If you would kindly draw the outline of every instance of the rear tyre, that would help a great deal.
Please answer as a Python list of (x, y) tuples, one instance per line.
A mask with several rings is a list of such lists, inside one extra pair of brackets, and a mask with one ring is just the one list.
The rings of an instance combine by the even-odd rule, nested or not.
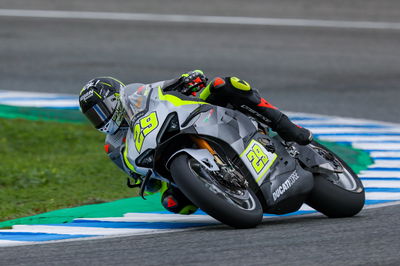
[(242, 189), (232, 190), (218, 183), (212, 173), (208, 171), (202, 165), (187, 154), (180, 154), (172, 161), (170, 169), (175, 182), (184, 194), (197, 206), (214, 218), (234, 228), (250, 228), (255, 227), (261, 223), (263, 214), (261, 205), (255, 194), (249, 189)]
[(350, 217), (355, 215), (360, 212), (364, 205), (365, 201), (365, 192), (361, 181), (351, 168), (341, 159), (331, 151), (322, 145), (314, 141), (312, 144), (314, 150), (324, 151), (332, 155), (332, 162), (339, 164), (343, 169), (343, 173), (337, 173), (328, 175), (326, 174), (314, 174), (314, 187), (306, 201), (307, 204), (313, 208), (331, 218)]

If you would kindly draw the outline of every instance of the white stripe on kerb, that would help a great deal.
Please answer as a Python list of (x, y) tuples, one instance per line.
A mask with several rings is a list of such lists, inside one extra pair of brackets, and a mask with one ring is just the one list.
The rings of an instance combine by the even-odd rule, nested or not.
[(0, 232), (31, 232), (40, 233), (59, 234), (82, 235), (112, 235), (131, 234), (146, 233), (163, 229), (140, 229), (118, 228), (107, 228), (85, 227), (65, 226), (53, 225), (55, 226), (49, 225), (14, 225), (12, 230), (3, 230)]
[(66, 107), (64, 108), (74, 107), (78, 107), (77, 101), (75, 100), (50, 100), (52, 99), (46, 100), (37, 100), (33, 99), (30, 101), (23, 101), (25, 102), (19, 101), (1, 101), (1, 98), (0, 100), (0, 104), (13, 106), (28, 107), (48, 107), (61, 108)]
[(169, 14), (171, 15), (146, 13), (127, 13), (105, 12), (62, 11), (48, 10), (28, 10), (6, 9), (0, 9), (0, 16), (23, 17), (48, 18), (75, 19), (109, 20), (132, 21), (170, 22), (181, 23), (193, 23), (216, 24), (250, 25), (267, 26), (280, 26), (303, 27), (343, 28), (352, 29), (383, 29), (400, 30), (400, 23), (392, 22), (353, 21), (320, 20), (312, 19), (294, 19), (272, 18), (241, 17), (225, 16), (207, 16), (185, 15)]
[(385, 134), (392, 133), (400, 133), (400, 127), (396, 128), (371, 128), (367, 129), (361, 128), (355, 128), (339, 127), (335, 127), (333, 128), (311, 128), (311, 131), (316, 134), (332, 134), (339, 133), (343, 134), (350, 133), (381, 133)]
[(400, 152), (400, 143), (354, 143), (353, 146), (355, 148), (369, 150), (377, 150), (375, 149), (382, 150), (399, 150)]
[(400, 157), (400, 151), (398, 152), (394, 152), (392, 151), (388, 152), (382, 151), (378, 151), (380, 152), (371, 152), (370, 155), (372, 158), (387, 157)]
[(368, 170), (364, 170), (360, 172), (358, 176), (361, 177), (369, 177), (386, 178), (400, 178), (400, 171), (382, 171)]
[(377, 180), (362, 180), (364, 187), (375, 188), (400, 188), (400, 178), (399, 181), (391, 181), (381, 180), (383, 181)]
[(375, 163), (367, 167), (372, 168), (400, 168), (400, 160), (376, 160)]
[(24, 245), (32, 243), (33, 242), (25, 241), (18, 241), (4, 240), (0, 240), (0, 247), (9, 246), (13, 246)]
[(400, 193), (384, 192), (368, 192), (370, 193), (366, 193), (365, 196), (366, 200), (400, 200)]
[(336, 142), (358, 142), (377, 141), (400, 141), (400, 136), (359, 136), (339, 135), (337, 136), (319, 136), (319, 139)]

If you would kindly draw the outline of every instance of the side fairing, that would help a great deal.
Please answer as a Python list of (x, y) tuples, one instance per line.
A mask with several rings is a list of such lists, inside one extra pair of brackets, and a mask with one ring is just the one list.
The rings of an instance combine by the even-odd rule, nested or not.
[[(161, 88), (164, 83), (161, 82), (148, 85), (138, 84), (128, 85), (120, 96), (125, 98), (125, 108), (134, 107), (135, 102), (129, 98), (139, 87), (146, 97), (146, 104), (145, 108), (141, 108), (139, 113), (130, 116), (130, 129), (127, 135), (126, 143), (126, 147), (124, 155), (125, 162), (131, 170), (143, 175), (147, 173), (148, 168), (139, 167), (135, 160), (143, 153), (158, 146), (157, 137), (168, 115), (173, 112), (177, 113), (181, 131), (187, 128), (193, 128), (199, 135), (203, 135), (218, 138), (231, 145), (236, 152), (240, 154), (244, 151), (253, 135), (257, 132), (257, 128), (249, 118), (241, 113), (233, 110), (217, 106), (213, 106), (194, 98), (190, 98), (178, 97), (172, 94), (163, 93)], [(205, 109), (204, 106), (210, 106)], [(136, 104), (142, 104), (142, 102)]]
[(200, 114), (194, 126), (198, 134), (215, 137), (225, 141), (233, 147), (238, 154), (242, 153), (251, 137), (258, 130), (249, 118), (239, 112), (229, 109), (217, 106), (213, 106), (213, 108), (206, 112)]

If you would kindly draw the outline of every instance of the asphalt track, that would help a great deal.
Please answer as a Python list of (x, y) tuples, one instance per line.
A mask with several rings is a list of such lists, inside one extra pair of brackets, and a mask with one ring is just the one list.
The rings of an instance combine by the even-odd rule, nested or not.
[[(400, 30), (368, 30), (271, 26), (191, 24), (148, 22), (98, 21), (0, 17), (0, 89), (77, 93), (82, 85), (93, 76), (113, 75), (127, 82), (137, 81), (147, 82), (169, 78), (187, 70), (201, 68), (211, 75), (236, 75), (247, 80), (274, 104), (285, 110), (381, 120), (399, 123), (400, 71)], [(255, 230), (232, 230), (222, 227), (177, 233), (18, 247), (0, 249), (0, 264), (9, 265), (88, 265), (129, 264), (154, 265), (166, 264), (189, 265), (203, 264), (228, 265), (298, 265), (311, 264), (334, 265), (400, 265), (399, 247), (400, 232), (398, 228), (400, 217), (400, 206), (366, 210), (356, 217), (345, 219), (326, 219), (321, 216), (315, 217), (282, 218), (266, 222)], [(96, 6), (93, 1), (40, 1), (21, 3), (6, 0), (0, 3), (0, 8), (14, 8), (187, 14), (246, 16), (368, 21), (386, 21), (399, 22), (400, 3), (396, 1), (285, 1), (254, 1), (245, 5), (240, 1), (202, 1), (189, 5), (182, 2), (148, 1), (144, 4), (121, 1), (98, 1)]]

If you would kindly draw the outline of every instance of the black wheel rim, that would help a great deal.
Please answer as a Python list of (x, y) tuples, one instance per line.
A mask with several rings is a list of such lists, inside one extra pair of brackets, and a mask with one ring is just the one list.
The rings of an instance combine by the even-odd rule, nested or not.
[(217, 181), (213, 176), (213, 174), (206, 170), (200, 163), (193, 159), (189, 159), (188, 162), (189, 168), (194, 175), (201, 181), (206, 188), (219, 197), (223, 199), (231, 204), (248, 211), (254, 210), (256, 207), (256, 202), (251, 193), (246, 189), (240, 189), (232, 190), (224, 186)]
[(353, 171), (349, 170), (349, 166), (341, 161), (336, 155), (320, 147), (312, 146), (317, 152), (319, 154), (331, 163), (334, 168), (338, 168), (338, 165), (343, 171), (340, 173), (333, 173), (326, 178), (336, 185), (348, 191), (361, 192), (363, 189), (359, 182), (357, 182), (357, 177), (354, 176)]

